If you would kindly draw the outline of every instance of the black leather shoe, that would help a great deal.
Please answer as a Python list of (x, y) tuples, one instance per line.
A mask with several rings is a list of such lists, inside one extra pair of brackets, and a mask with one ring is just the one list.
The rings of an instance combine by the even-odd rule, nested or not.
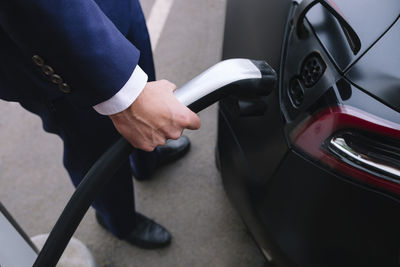
[(137, 150), (131, 155), (130, 160), (131, 167), (133, 175), (135, 179), (141, 181), (150, 179), (150, 178), (156, 169), (166, 164), (176, 160), (182, 157), (189, 151), (190, 145), (190, 139), (186, 136), (182, 135), (179, 139), (175, 140), (168, 140), (166, 144), (162, 146), (158, 147), (152, 152), (148, 152)]
[(176, 160), (184, 156), (188, 151), (190, 147), (190, 141), (188, 137), (183, 135), (178, 139), (176, 140), (168, 140), (165, 145), (156, 148), (156, 152), (158, 157), (158, 162), (157, 167), (158, 167)]
[[(162, 226), (150, 219), (140, 213), (136, 213), (137, 218), (136, 221), (136, 225), (132, 232), (128, 236), (122, 239), (129, 243), (138, 247), (146, 249), (153, 249), (160, 248), (168, 246), (171, 242), (171, 234)], [(109, 231), (104, 221), (100, 215), (96, 211), (96, 219), (99, 224), (108, 231)]]

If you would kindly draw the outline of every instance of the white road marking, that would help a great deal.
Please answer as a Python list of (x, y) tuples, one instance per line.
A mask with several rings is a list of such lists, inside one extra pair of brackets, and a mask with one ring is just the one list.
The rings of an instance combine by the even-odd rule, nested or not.
[(156, 0), (150, 12), (150, 13), (149, 17), (147, 21), (147, 26), (149, 31), (153, 52), (156, 48), (165, 24), (169, 14), (174, 1), (175, 0)]

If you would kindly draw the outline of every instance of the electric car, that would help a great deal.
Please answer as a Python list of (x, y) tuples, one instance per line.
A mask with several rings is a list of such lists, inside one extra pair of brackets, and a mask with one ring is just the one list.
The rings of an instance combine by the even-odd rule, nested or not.
[(243, 57), (266, 60), (275, 70), (278, 76), (274, 91), (268, 97), (229, 97), (219, 103), (216, 159), (227, 194), (248, 228), (255, 241), (271, 266), (395, 267), (400, 265), (400, 21), (400, 0), (305, 0), (301, 1), (279, 0), (228, 0), (223, 52), (223, 58)]

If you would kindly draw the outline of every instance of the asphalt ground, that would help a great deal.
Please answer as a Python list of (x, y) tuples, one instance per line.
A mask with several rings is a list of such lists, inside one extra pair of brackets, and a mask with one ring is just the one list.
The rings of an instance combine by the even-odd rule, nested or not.
[[(217, 108), (215, 105), (199, 113), (203, 127), (198, 131), (184, 131), (192, 140), (191, 152), (184, 158), (159, 170), (151, 181), (135, 182), (137, 210), (156, 220), (170, 230), (173, 236), (173, 242), (168, 248), (157, 250), (145, 250), (134, 247), (104, 231), (95, 221), (93, 208), (89, 210), (74, 236), (88, 245), (100, 267), (131, 266), (263, 266), (263, 259), (237, 214), (230, 204), (223, 189), (219, 175), (214, 163), (214, 151), (216, 140), (216, 120)], [(57, 136), (45, 133), (38, 117), (23, 110), (18, 104), (0, 101), (0, 183), (0, 200), (30, 236), (49, 232), (53, 226), (73, 191), (73, 187), (62, 165), (62, 142)], [(142, 4), (152, 36), (157, 75), (158, 79), (166, 78), (179, 86), (220, 60), (222, 43), (226, 0), (142, 0)]]

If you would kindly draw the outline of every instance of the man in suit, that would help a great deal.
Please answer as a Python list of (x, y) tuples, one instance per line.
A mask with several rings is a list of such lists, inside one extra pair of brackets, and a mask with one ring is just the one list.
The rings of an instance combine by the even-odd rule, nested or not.
[[(117, 237), (144, 248), (162, 247), (170, 243), (171, 237), (167, 230), (153, 221), (135, 211), (131, 170), (141, 179), (150, 176), (157, 163), (181, 153), (188, 145), (187, 139), (179, 138), (184, 128), (196, 129), (200, 127), (200, 119), (173, 96), (175, 85), (167, 81), (148, 82), (155, 78), (151, 48), (143, 14), (138, 0), (109, 1), (105, 0), (13, 0), (0, 2), (0, 98), (10, 101), (17, 101), (26, 109), (40, 116), (45, 130), (60, 136), (64, 143), (64, 164), (75, 186), (80, 182), (88, 170), (103, 152), (119, 138), (118, 131), (135, 147), (143, 150), (136, 153), (131, 168), (128, 159), (118, 171), (104, 191), (93, 204), (98, 222)], [(165, 145), (167, 139), (179, 139)]]

